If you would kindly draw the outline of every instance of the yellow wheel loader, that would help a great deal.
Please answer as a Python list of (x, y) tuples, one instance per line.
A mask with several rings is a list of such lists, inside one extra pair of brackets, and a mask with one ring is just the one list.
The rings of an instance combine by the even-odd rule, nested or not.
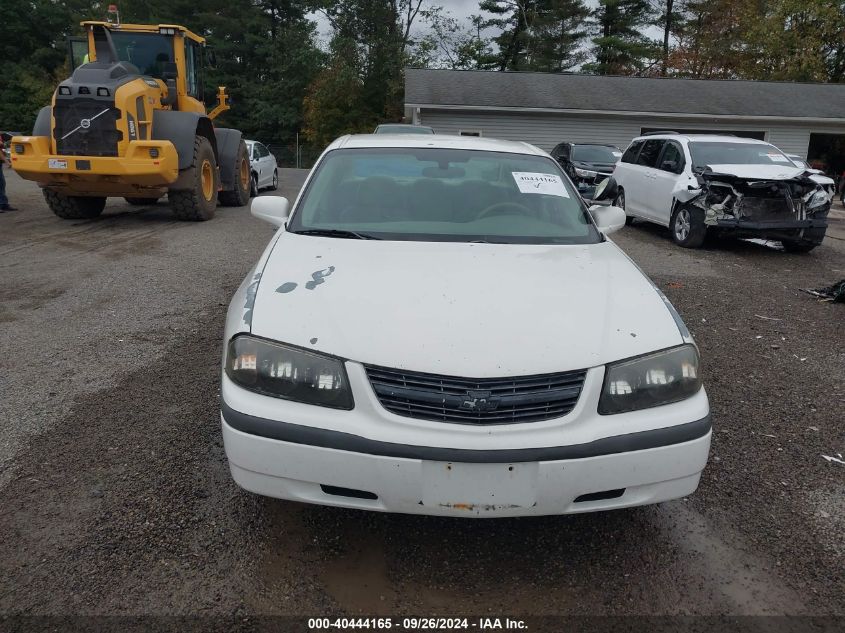
[(240, 130), (215, 127), (212, 119), (229, 108), (225, 87), (218, 88), (218, 105), (208, 114), (203, 103), (202, 70), (205, 39), (178, 25), (143, 25), (90, 21), (82, 23), (88, 37), (80, 43), (86, 52), (78, 61), (71, 77), (57, 86), (51, 105), (40, 110), (31, 136), (18, 136), (11, 138), (11, 165), (21, 177), (38, 182), (53, 213), (67, 219), (92, 218), (102, 213), (107, 197), (124, 197), (130, 204), (151, 204), (165, 195), (178, 219), (200, 221), (212, 218), (217, 205), (244, 206), (250, 197), (250, 162)]

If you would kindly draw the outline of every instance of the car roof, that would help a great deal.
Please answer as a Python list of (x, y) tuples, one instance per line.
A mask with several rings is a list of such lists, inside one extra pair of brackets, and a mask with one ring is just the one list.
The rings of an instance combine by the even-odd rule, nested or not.
[(726, 142), (752, 144), (771, 145), (768, 142), (756, 139), (745, 137), (740, 137), (727, 134), (681, 134), (668, 133), (664, 134), (652, 134), (640, 136), (634, 139), (635, 141), (644, 140), (666, 140), (670, 139), (681, 140), (686, 140), (692, 142)]
[(414, 124), (402, 123), (382, 123), (377, 125), (377, 128), (418, 128), (433, 129), (429, 126), (426, 126)]
[(329, 145), (326, 151), (343, 148), (428, 148), (461, 149), (513, 153), (548, 157), (547, 153), (534, 146), (524, 142), (510, 141), (481, 137), (443, 135), (370, 134), (346, 135), (339, 138)]

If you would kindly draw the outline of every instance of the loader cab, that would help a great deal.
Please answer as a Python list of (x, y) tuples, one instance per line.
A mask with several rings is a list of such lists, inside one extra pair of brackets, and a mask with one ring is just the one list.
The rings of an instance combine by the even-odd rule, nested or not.
[(116, 61), (124, 62), (135, 67), (141, 75), (162, 81), (168, 89), (168, 98), (166, 104), (175, 110), (205, 113), (202, 76), (205, 40), (182, 26), (174, 25), (150, 25), (116, 24), (104, 22), (82, 22), (88, 34), (85, 43), (85, 53), (80, 57), (83, 47), (79, 38), (71, 38), (69, 43), (71, 62), (74, 68), (83, 63), (93, 62), (116, 55)]

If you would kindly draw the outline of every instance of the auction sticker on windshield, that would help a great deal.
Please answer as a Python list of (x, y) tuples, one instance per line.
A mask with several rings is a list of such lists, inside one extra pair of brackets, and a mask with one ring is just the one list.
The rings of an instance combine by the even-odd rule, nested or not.
[(570, 197), (559, 175), (552, 174), (528, 172), (511, 172), (521, 193), (526, 193), (552, 195), (568, 198)]

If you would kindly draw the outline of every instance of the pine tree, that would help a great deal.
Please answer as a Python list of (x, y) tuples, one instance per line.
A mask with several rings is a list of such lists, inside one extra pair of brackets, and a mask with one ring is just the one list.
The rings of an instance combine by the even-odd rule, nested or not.
[(659, 54), (659, 46), (643, 34), (644, 29), (653, 22), (653, 10), (648, 0), (599, 0), (599, 6), (593, 10), (594, 27), (596, 34), (592, 41), (594, 45), (592, 52), (595, 61), (584, 66), (584, 70), (598, 74), (633, 75), (642, 74), (653, 66)]

